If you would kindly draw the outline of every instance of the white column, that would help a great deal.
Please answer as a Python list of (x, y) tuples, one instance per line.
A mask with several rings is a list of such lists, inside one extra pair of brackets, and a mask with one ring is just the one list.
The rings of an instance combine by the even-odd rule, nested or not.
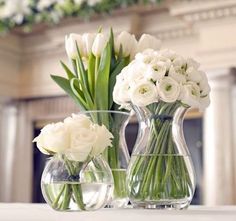
[(209, 73), (209, 79), (212, 91), (211, 92), (211, 103), (204, 115), (204, 152), (203, 150), (204, 158), (204, 183), (203, 187), (204, 191), (204, 204), (209, 205), (218, 205), (231, 204), (235, 203), (234, 198), (235, 198), (234, 173), (234, 148), (235, 148), (233, 140), (236, 135), (233, 130), (233, 109), (233, 93), (234, 78), (231, 69), (225, 69)]

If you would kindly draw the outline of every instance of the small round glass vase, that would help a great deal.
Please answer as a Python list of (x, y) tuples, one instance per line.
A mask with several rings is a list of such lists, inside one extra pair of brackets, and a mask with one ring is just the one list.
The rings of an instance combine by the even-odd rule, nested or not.
[(183, 135), (183, 122), (184, 116), (187, 110), (180, 102), (170, 103), (166, 103), (161, 101), (142, 108), (133, 106), (139, 120), (139, 125), (140, 125), (138, 138), (132, 154), (131, 159), (127, 172), (127, 182), (128, 194), (132, 203), (135, 208), (175, 209), (183, 209), (188, 207), (193, 197), (195, 186), (195, 173), (190, 154)]
[(65, 154), (57, 154), (48, 161), (43, 172), (41, 180), (41, 187), (44, 198), (48, 205), (49, 205), (54, 209), (58, 211), (90, 211), (97, 210), (104, 207), (110, 201), (113, 190), (113, 182), (114, 184), (112, 173), (109, 166), (102, 155), (90, 158), (83, 162), (76, 161), (73, 156), (73, 160)]

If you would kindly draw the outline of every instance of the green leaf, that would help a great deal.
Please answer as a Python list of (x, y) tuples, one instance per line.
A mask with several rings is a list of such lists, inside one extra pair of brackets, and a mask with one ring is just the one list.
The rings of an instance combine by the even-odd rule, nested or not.
[(113, 71), (110, 76), (109, 87), (109, 109), (111, 109), (113, 104), (113, 91), (116, 81), (116, 77), (122, 70), (126, 65), (126, 63), (125, 59), (121, 59), (119, 63), (117, 65)]
[(91, 53), (90, 57), (89, 55), (88, 68), (88, 80), (89, 88), (91, 96), (94, 96), (95, 86), (95, 60), (96, 60), (95, 56)]
[(75, 102), (78, 106), (79, 106), (80, 110), (86, 110), (86, 109), (83, 105), (81, 101), (76, 97), (72, 90), (70, 86), (70, 81), (67, 79), (59, 76), (53, 75), (51, 75), (51, 78), (66, 92)]
[(97, 109), (102, 110), (108, 110), (109, 85), (110, 66), (111, 56), (111, 48), (110, 43), (108, 43), (101, 56), (100, 64), (99, 66), (95, 88), (95, 101)]
[(113, 70), (115, 68), (116, 64), (115, 50), (114, 47), (114, 37), (113, 30), (111, 27), (110, 33), (110, 37), (109, 41), (111, 46), (111, 65), (110, 69)]
[(75, 77), (76, 77), (70, 69), (61, 61), (60, 62), (61, 64), (66, 73), (69, 80)]
[(77, 68), (79, 71), (79, 75), (80, 79), (82, 82), (82, 83), (85, 87), (85, 89), (86, 87), (89, 94), (88, 88), (89, 90), (88, 79), (87, 74), (85, 70), (81, 55), (80, 54), (79, 47), (78, 49), (78, 45), (76, 42), (76, 46), (78, 55), (78, 59), (76, 59), (76, 64)]
[(87, 110), (88, 110), (87, 104), (86, 103), (84, 99), (84, 95), (82, 91), (79, 89), (80, 83), (78, 78), (73, 78), (70, 80), (70, 84), (72, 91), (77, 98), (79, 98), (80, 101)]

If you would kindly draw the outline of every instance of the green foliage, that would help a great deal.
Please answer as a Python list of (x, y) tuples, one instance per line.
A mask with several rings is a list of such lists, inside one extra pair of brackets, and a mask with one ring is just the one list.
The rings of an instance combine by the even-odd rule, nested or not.
[[(24, 26), (23, 30), (27, 32), (31, 31), (33, 25), (38, 23), (45, 22), (51, 24), (56, 24), (62, 19), (66, 17), (79, 17), (83, 19), (88, 19), (95, 14), (106, 14), (111, 12), (116, 9), (127, 7), (138, 4), (149, 4), (153, 3), (153, 0), (102, 0), (94, 5), (89, 5), (86, 0), (80, 4), (76, 4), (74, 0), (64, 0), (64, 2), (57, 3), (53, 3), (47, 7), (39, 10), (38, 5), (41, 0), (29, 0), (28, 10), (30, 13), (23, 14), (24, 18), (21, 23), (17, 23), (14, 18), (16, 14), (13, 13), (10, 17), (2, 18), (1, 16), (2, 10), (5, 6), (7, 0), (0, 0), (0, 15), (1, 19), (0, 24), (0, 33), (3, 33), (17, 26)], [(159, 3), (164, 0), (157, 0), (154, 2)]]

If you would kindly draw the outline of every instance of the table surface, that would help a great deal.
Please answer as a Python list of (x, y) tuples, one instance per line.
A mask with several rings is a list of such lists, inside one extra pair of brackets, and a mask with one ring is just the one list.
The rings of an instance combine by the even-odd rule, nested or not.
[(160, 210), (126, 209), (104, 209), (92, 212), (58, 212), (53, 210), (45, 204), (8, 204), (0, 203), (0, 221), (65, 221), (123, 221), (179, 221), (200, 221), (236, 221), (236, 206), (204, 207), (206, 206), (190, 206), (188, 210), (174, 211), (176, 210)]

